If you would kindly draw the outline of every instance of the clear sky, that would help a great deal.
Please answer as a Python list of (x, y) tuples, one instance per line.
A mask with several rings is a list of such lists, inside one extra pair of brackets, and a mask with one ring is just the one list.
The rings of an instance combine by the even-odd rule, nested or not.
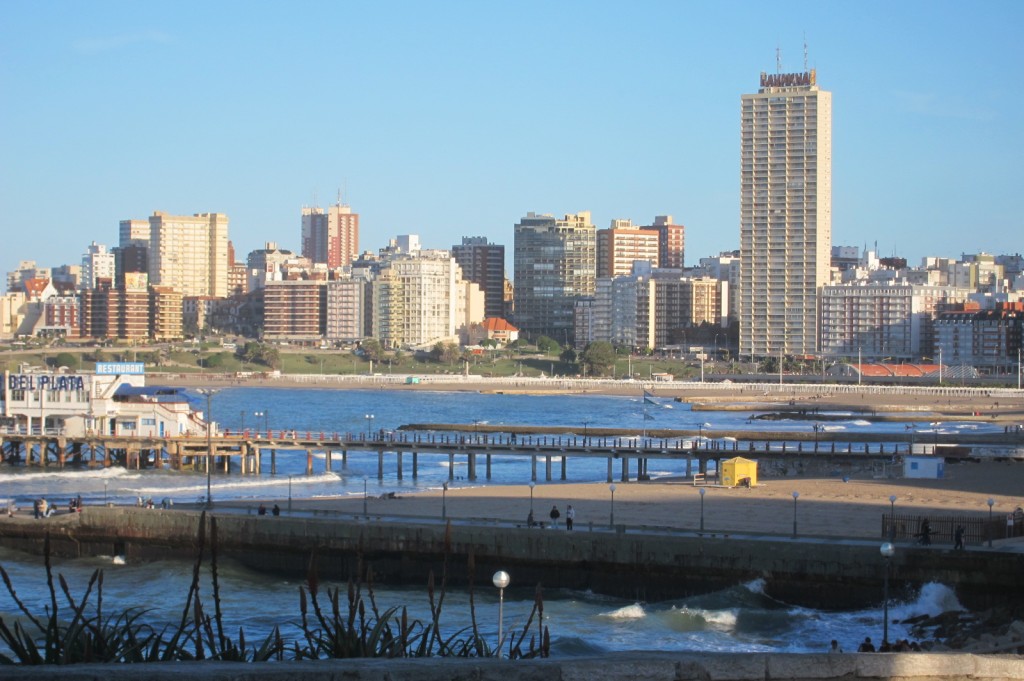
[(804, 39), (821, 88), (833, 92), (833, 244), (877, 246), (882, 255), (900, 254), (916, 264), (922, 256), (1022, 252), (1024, 129), (1024, 3), (1015, 0), (978, 2), (644, 2), (523, 0), (315, 2), (7, 0), (0, 7), (0, 272), (10, 271), (23, 258), (48, 266), (78, 263), (90, 240), (116, 246), (118, 221), (162, 210), (177, 214), (224, 212), (239, 259), (268, 240), (299, 251), (300, 207), (335, 202), (339, 191), (361, 217), (361, 248), (375, 250), (396, 234), (418, 233), (425, 247), (448, 248), (464, 236), (483, 235), (512, 249), (514, 224), (529, 211), (559, 215), (590, 209), (598, 228), (617, 217), (648, 225), (656, 214), (670, 214), (686, 226), (686, 263), (739, 245), (740, 96), (757, 90), (760, 71), (776, 71), (776, 48), (781, 49), (783, 73), (804, 70)]

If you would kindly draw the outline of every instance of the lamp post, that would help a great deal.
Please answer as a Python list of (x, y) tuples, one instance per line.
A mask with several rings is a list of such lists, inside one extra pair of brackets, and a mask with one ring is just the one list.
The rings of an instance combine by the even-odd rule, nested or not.
[(510, 577), (508, 573), (504, 571), (497, 571), (492, 578), (493, 585), (499, 590), (499, 604), (498, 631), (497, 652), (500, 657), (503, 637), (503, 595), (504, 589), (510, 584)]
[(610, 510), (610, 525), (614, 526), (614, 494), (617, 486), (613, 483), (609, 485), (611, 497)]
[(366, 419), (367, 425), (367, 439), (370, 439), (371, 435), (372, 423), (375, 416), (372, 414), (366, 414), (364, 418)]
[(897, 499), (897, 495), (891, 495), (889, 498), (891, 506), (889, 535), (891, 540), (894, 540), (896, 535), (896, 528), (894, 520), (894, 504)]
[(794, 502), (793, 513), (793, 537), (795, 538), (797, 535), (797, 500), (799, 496), (799, 492), (797, 491), (792, 492), (792, 497)]
[(363, 513), (364, 517), (368, 517), (367, 496), (367, 490), (368, 476), (363, 477), (364, 486), (363, 509)]
[(883, 603), (883, 645), (888, 645), (888, 615), (889, 593), (889, 578), (891, 559), (895, 551), (894, 544), (887, 542), (881, 545), (880, 552), (885, 559), (885, 563)]
[(700, 501), (700, 531), (703, 532), (704, 530), (704, 498), (707, 490), (703, 487), (699, 489)]
[(199, 389), (197, 392), (205, 396), (207, 405), (206, 413), (207, 449), (206, 471), (207, 477), (207, 485), (206, 508), (211, 509), (213, 505), (212, 496), (212, 459), (213, 455), (212, 440), (212, 422), (211, 403), (212, 397), (220, 390), (214, 389)]
[(588, 426), (591, 421), (585, 419), (582, 423), (584, 430), (583, 436), (584, 440), (584, 445), (586, 445), (586, 440), (588, 433)]
[(244, 436), (245, 430), (245, 417), (246, 413), (243, 409), (240, 413), (240, 431)]
[(993, 507), (995, 502), (993, 498), (988, 498), (986, 502), (989, 508), (989, 524), (987, 529), (988, 539), (988, 546), (990, 549), (993, 545), (992, 540), (993, 531), (992, 533)]
[(447, 515), (446, 506), (446, 495), (449, 485), (448, 481), (444, 481), (442, 487), (442, 520), (446, 519)]
[(104, 506), (106, 506), (108, 502), (108, 488), (109, 482), (108, 480), (104, 480)]
[(254, 416), (258, 418), (262, 417), (264, 420), (264, 430), (266, 438), (270, 440), (269, 425), (268, 426), (269, 418), (269, 412), (270, 411), (266, 410), (254, 412)]
[(532, 519), (534, 512), (534, 490), (536, 483), (531, 480), (528, 485), (530, 492), (530, 516)]

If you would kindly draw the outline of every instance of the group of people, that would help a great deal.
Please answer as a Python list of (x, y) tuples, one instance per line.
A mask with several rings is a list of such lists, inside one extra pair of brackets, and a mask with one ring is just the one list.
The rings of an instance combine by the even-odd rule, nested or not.
[[(857, 652), (921, 652), (922, 649), (917, 641), (911, 642), (907, 639), (903, 639), (891, 644), (887, 641), (883, 641), (877, 649), (873, 643), (870, 637), (865, 637), (864, 641), (858, 646)], [(839, 645), (837, 640), (833, 639), (831, 642), (830, 653), (842, 653), (843, 649)]]
[[(567, 531), (572, 531), (573, 529), (576, 512), (572, 505), (567, 505), (566, 512), (566, 527)], [(549, 514), (551, 528), (557, 528), (559, 519), (562, 517), (557, 505), (553, 505)], [(532, 508), (528, 515), (527, 522), (527, 526), (531, 528), (538, 525), (534, 517)]]
[[(275, 503), (272, 508), (271, 512), (273, 516), (280, 516), (281, 510), (278, 504)], [(258, 515), (263, 516), (267, 515), (267, 509), (265, 505), (261, 503), (257, 511)]]
[(55, 509), (46, 499), (41, 497), (34, 500), (33, 503), (33, 515), (35, 519), (46, 518), (51, 516)]

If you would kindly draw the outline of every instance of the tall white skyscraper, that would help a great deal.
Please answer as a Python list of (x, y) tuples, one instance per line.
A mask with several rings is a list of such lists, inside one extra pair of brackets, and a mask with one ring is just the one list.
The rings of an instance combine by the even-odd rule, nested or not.
[(210, 296), (222, 298), (228, 296), (228, 216), (218, 213), (203, 213), (190, 216), (177, 216), (156, 210), (149, 219), (150, 227), (150, 238), (148, 252), (149, 282), (155, 285), (169, 287), (185, 296)]
[(752, 358), (815, 354), (818, 348), (818, 292), (829, 280), (831, 233), (831, 93), (818, 88), (814, 69), (801, 73), (761, 74), (759, 92), (742, 96), (740, 274), (740, 356)]

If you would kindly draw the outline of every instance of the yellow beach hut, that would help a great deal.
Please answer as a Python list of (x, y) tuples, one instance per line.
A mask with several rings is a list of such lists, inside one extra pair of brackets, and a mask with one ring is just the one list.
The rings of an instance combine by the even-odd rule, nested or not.
[(739, 485), (750, 486), (756, 486), (757, 482), (757, 461), (747, 459), (740, 457), (736, 457), (722, 462), (722, 485), (728, 487), (734, 487)]

